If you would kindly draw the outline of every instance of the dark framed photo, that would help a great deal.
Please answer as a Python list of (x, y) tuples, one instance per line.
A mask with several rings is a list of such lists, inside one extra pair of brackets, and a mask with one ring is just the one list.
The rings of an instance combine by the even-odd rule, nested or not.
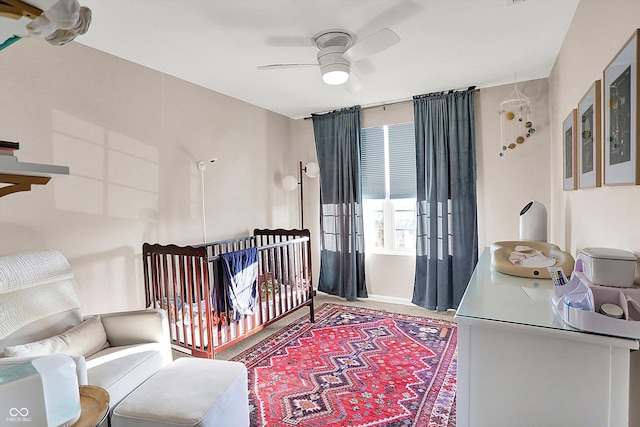
[(576, 127), (577, 111), (575, 108), (563, 122), (563, 190), (573, 190), (577, 189), (578, 178), (577, 171), (577, 127)]
[(638, 37), (640, 30), (636, 30), (632, 36), (605, 69), (603, 79), (604, 113), (604, 185), (619, 185), (640, 184), (640, 180), (638, 152), (637, 104), (638, 100)]
[(601, 125), (601, 81), (597, 79), (594, 83), (583, 97), (578, 106), (577, 127), (578, 145), (578, 180), (580, 189), (597, 187), (601, 187)]

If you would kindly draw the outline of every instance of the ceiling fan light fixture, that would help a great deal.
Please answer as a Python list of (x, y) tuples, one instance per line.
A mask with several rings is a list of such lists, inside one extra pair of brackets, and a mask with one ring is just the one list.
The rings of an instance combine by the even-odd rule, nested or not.
[(350, 62), (343, 58), (342, 56), (346, 48), (343, 46), (330, 46), (321, 49), (317, 55), (318, 62), (323, 80), (326, 84), (333, 85), (340, 85), (345, 83), (349, 79), (350, 69)]
[(349, 78), (349, 66), (342, 64), (333, 64), (325, 66), (321, 69), (322, 77), (324, 82), (329, 85), (340, 85), (346, 83)]
[[(362, 89), (362, 84), (356, 73), (351, 73), (351, 64), (355, 62), (376, 54), (400, 42), (400, 37), (394, 32), (388, 28), (383, 28), (358, 41), (353, 33), (338, 29), (332, 29), (321, 31), (312, 37), (313, 44), (318, 48), (317, 57), (317, 64), (272, 64), (258, 67), (258, 69), (268, 69), (314, 67), (318, 66), (324, 83), (330, 85), (342, 85), (348, 82), (345, 88), (348, 92), (354, 93)], [(515, 1), (525, 1), (523, 0), (511, 0)]]

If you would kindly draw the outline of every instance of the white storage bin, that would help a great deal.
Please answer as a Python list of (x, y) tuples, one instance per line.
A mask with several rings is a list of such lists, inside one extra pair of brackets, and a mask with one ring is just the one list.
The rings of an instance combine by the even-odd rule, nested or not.
[(636, 255), (630, 252), (618, 249), (604, 248), (585, 248), (580, 251), (580, 257), (583, 261), (583, 270), (586, 276), (592, 283), (605, 286), (626, 287), (632, 287), (634, 283), (635, 271), (637, 260)]

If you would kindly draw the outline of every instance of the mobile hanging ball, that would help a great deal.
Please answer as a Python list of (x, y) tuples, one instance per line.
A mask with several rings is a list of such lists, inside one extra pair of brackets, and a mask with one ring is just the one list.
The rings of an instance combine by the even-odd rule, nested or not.
[(516, 144), (514, 143), (510, 143), (512, 144), (509, 144), (508, 148), (510, 149), (514, 149), (516, 146)]
[(532, 127), (532, 123), (531, 121), (527, 121), (525, 124), (526, 129), (527, 128), (531, 128)]
[(535, 132), (535, 128), (532, 128), (528, 129), (528, 134), (534, 134)]
[(509, 111), (510, 112), (506, 112), (505, 117), (506, 120), (513, 120), (515, 116), (514, 113)]
[(516, 141), (518, 144), (522, 144), (525, 140), (524, 137), (520, 136), (519, 135), (516, 139)]

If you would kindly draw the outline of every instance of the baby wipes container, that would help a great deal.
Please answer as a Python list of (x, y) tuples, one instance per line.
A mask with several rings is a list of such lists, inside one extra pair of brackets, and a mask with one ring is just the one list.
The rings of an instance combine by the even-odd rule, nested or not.
[(595, 284), (599, 285), (621, 287), (632, 287), (634, 283), (635, 271), (636, 264), (638, 259), (635, 254), (623, 250), (607, 248), (585, 248), (580, 251), (580, 257), (583, 262), (583, 270), (588, 280)]

